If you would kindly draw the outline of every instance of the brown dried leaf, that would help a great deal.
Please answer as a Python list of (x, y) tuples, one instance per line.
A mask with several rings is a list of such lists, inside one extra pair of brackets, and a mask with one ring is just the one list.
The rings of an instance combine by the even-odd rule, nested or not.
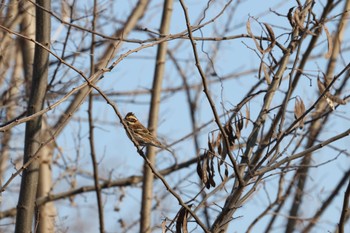
[(301, 117), (305, 112), (305, 106), (301, 98), (297, 97), (295, 102), (295, 106), (294, 110), (295, 118), (297, 119)]
[(210, 171), (208, 171), (209, 173), (209, 182), (212, 187), (215, 187), (216, 185), (216, 184), (213, 178), (214, 178), (215, 174), (214, 166), (214, 162), (213, 157), (210, 162)]
[(244, 121), (243, 118), (244, 120), (242, 112), (239, 112), (240, 116), (239, 122), (238, 125), (239, 129), (242, 130), (244, 125)]
[(238, 140), (240, 139), (241, 135), (241, 131), (237, 126), (236, 124), (236, 130), (235, 134)]
[(331, 57), (333, 50), (333, 44), (332, 40), (333, 41), (332, 37), (329, 32), (328, 27), (327, 29), (326, 25), (323, 24), (322, 27), (325, 32), (326, 36), (327, 36), (328, 50), (326, 54), (323, 56), (327, 59), (329, 59)]
[(245, 124), (245, 128), (247, 128), (250, 118), (250, 109), (248, 105), (246, 105), (246, 116), (245, 120), (246, 118)]
[(209, 153), (207, 152), (205, 157), (202, 162), (202, 181), (205, 185), (206, 184), (208, 180), (207, 169), (208, 163), (207, 165), (208, 155)]
[(222, 181), (223, 179), (223, 178), (221, 174), (221, 167), (220, 169), (221, 165), (220, 163), (217, 163), (217, 167), (219, 175)]
[(243, 117), (241, 112), (240, 111), (240, 116), (238, 116), (236, 117), (235, 126), (236, 130), (235, 131), (235, 135), (237, 139), (240, 139), (241, 135), (241, 131), (243, 127)]
[(256, 46), (259, 51), (259, 52), (263, 54), (264, 52), (264, 51), (260, 46), (260, 45), (257, 40), (253, 34), (251, 30), (251, 27), (250, 20), (248, 20), (246, 26), (248, 34), (253, 40)]
[(201, 181), (204, 179), (202, 179), (203, 177), (203, 170), (201, 166), (201, 162), (198, 158), (197, 165), (197, 170), (196, 168), (197, 172), (197, 173)]
[(264, 24), (266, 29), (267, 29), (271, 42), (268, 47), (265, 51), (266, 52), (270, 52), (275, 45), (276, 44), (276, 40), (275, 35), (272, 28), (266, 23), (262, 23)]
[(329, 94), (328, 93), (327, 97), (334, 102), (339, 104), (344, 105), (346, 104), (346, 100), (345, 102), (344, 100), (339, 98), (339, 97)]
[(222, 176), (221, 171), (221, 167), (218, 163), (217, 165), (219, 176), (220, 174), (221, 181), (223, 181), (223, 182), (227, 180), (228, 176), (228, 167), (226, 163), (223, 165), (225, 166), (225, 170), (224, 173), (225, 177)]
[[(332, 110), (335, 110), (335, 103), (342, 104), (340, 105), (345, 105), (346, 103), (347, 102), (334, 95), (333, 95), (329, 93), (331, 92), (327, 91), (324, 96), (325, 99), (329, 106), (330, 106)], [(317, 79), (318, 88), (321, 95), (322, 94), (325, 92), (325, 88), (326, 88), (324, 83), (319, 79)]]
[(207, 189), (210, 189), (210, 185), (212, 187), (216, 187), (216, 184), (213, 178), (213, 176), (209, 176), (209, 181), (207, 185)]
[(208, 134), (208, 150), (213, 153), (214, 153), (215, 144), (214, 146), (214, 144), (210, 139), (210, 138)]
[(333, 111), (335, 110), (335, 106), (333, 101), (329, 98), (325, 96), (326, 101), (330, 107)]
[(263, 24), (265, 25), (267, 32), (268, 32), (270, 37), (272, 41), (276, 41), (275, 33), (273, 31), (271, 26), (266, 23)]
[(229, 178), (228, 177), (229, 172), (228, 171), (228, 167), (225, 163), (225, 179)]
[[(230, 147), (234, 145), (234, 142), (236, 138), (233, 134), (233, 129), (231, 124), (229, 123), (231, 122), (227, 122), (224, 128), (226, 135), (228, 136), (229, 144)], [(224, 144), (224, 141), (223, 142)]]
[(207, 177), (207, 182), (205, 184), (207, 189), (210, 189), (210, 184), (211, 174), (210, 161), (213, 160), (209, 158), (206, 160), (206, 164), (205, 168), (206, 168), (205, 172)]
[(222, 155), (223, 151), (223, 149), (221, 143), (220, 143), (218, 147), (218, 151), (217, 149), (219, 155)]
[[(299, 119), (305, 112), (305, 106), (301, 98), (297, 97), (295, 102), (294, 111), (294, 115), (296, 119)], [(303, 128), (304, 124), (304, 116), (301, 120), (300, 118), (299, 124), (299, 128)]]
[(176, 222), (176, 232), (179, 233), (188, 233), (187, 224), (187, 220), (188, 210), (183, 207), (179, 210)]
[(228, 150), (223, 136), (222, 139), (222, 144), (221, 142), (222, 149), (220, 154), (221, 158), (220, 165), (221, 165), (223, 164), (228, 153)]
[[(222, 136), (220, 132), (219, 132), (214, 145), (215, 145), (216, 149), (217, 148), (219, 147), (221, 142), (221, 138)], [(219, 153), (220, 155), (220, 152)]]

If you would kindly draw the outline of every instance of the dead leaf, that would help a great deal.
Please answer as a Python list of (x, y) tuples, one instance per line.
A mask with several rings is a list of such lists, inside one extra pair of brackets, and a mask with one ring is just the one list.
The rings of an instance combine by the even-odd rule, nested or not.
[(244, 120), (242, 112), (239, 113), (240, 117), (238, 125), (239, 129), (242, 130), (244, 125), (243, 121), (244, 123), (243, 118)]
[(245, 128), (247, 128), (250, 118), (250, 108), (247, 104), (246, 106), (246, 113), (245, 124)]
[(240, 111), (240, 116), (237, 116), (235, 120), (235, 129), (236, 127), (235, 133), (235, 137), (239, 140), (241, 136), (241, 131), (243, 127), (243, 116), (241, 112)]
[(208, 148), (210, 152), (214, 153), (214, 150), (215, 146), (214, 142), (211, 141), (209, 137), (209, 134), (208, 136)]
[(266, 23), (263, 23), (268, 32), (270, 40), (271, 41), (267, 49), (266, 48), (264, 52), (270, 52), (275, 45), (276, 44), (276, 40), (275, 35), (271, 26)]
[[(305, 106), (301, 98), (299, 97), (297, 97), (295, 101), (294, 112), (295, 119), (299, 119), (305, 112)], [(304, 121), (305, 117), (303, 117), (303, 118), (299, 120), (298, 124), (300, 129), (302, 129), (304, 125)]]
[(234, 144), (236, 138), (233, 134), (233, 129), (231, 124), (229, 123), (231, 122), (227, 122), (224, 128), (225, 132), (228, 137), (229, 142), (229, 146), (232, 147)]
[[(211, 159), (210, 164), (210, 170), (208, 171), (209, 175), (209, 182), (212, 187), (215, 187), (216, 185), (216, 184), (214, 180), (215, 173), (214, 166), (214, 161), (215, 160)], [(210, 188), (209, 186), (208, 190)]]
[(246, 26), (248, 34), (253, 40), (257, 48), (262, 55), (264, 52), (263, 48), (260, 47), (260, 45), (254, 35), (251, 30), (251, 26), (249, 18), (246, 25)]
[(331, 57), (333, 50), (333, 44), (332, 40), (333, 41), (332, 37), (329, 32), (328, 27), (327, 29), (326, 25), (322, 24), (322, 27), (325, 32), (327, 39), (328, 46), (328, 50), (326, 54), (323, 56), (327, 59), (329, 59)]
[(324, 92), (324, 97), (327, 103), (331, 108), (334, 112), (335, 108), (335, 103), (342, 104), (340, 105), (345, 105), (346, 103), (346, 101), (336, 96), (331, 94), (329, 91), (324, 91), (326, 90), (326, 86), (318, 77), (317, 81), (318, 87), (320, 94), (323, 94)]
[(176, 233), (188, 233), (187, 224), (188, 210), (186, 208), (182, 207), (181, 208), (180, 210), (179, 210), (176, 222)]
[(197, 165), (197, 166), (196, 170), (198, 175), (200, 179), (201, 180), (202, 180), (203, 174), (202, 167), (201, 166), (201, 162), (198, 158)]
[(220, 155), (221, 157), (220, 164), (221, 166), (224, 162), (228, 153), (228, 150), (225, 142), (224, 137), (222, 137), (221, 148), (222, 148), (221, 151)]
[[(202, 182), (206, 185), (208, 181), (207, 166), (207, 161), (208, 159), (206, 155), (202, 162)], [(208, 153), (205, 154), (208, 155)]]
[(327, 94), (327, 98), (328, 98), (334, 102), (339, 104), (344, 105), (346, 104), (346, 101), (342, 99), (341, 99), (338, 97), (329, 93)]
[(333, 101), (327, 97), (325, 95), (325, 99), (328, 104), (333, 111), (335, 110), (335, 106)]

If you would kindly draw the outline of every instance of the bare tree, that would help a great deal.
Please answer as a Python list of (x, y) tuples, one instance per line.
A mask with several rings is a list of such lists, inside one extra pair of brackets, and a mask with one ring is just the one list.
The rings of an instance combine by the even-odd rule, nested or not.
[[(315, 232), (320, 231), (349, 232), (349, 155), (347, 144), (350, 133), (348, 99), (350, 70), (349, 51), (349, 22), (350, 1), (320, 0), (260, 2), (254, 1), (146, 1), (56, 1), (29, 0), (20, 2), (6, 1), (1, 2), (0, 31), (0, 117), (1, 232), (143, 232)], [(148, 130), (131, 132), (130, 123), (123, 119), (131, 111)], [(143, 147), (142, 135), (158, 138), (166, 148)]]
[[(21, 187), (19, 195), (19, 200), (17, 206), (17, 212), (15, 232), (31, 232), (32, 230), (36, 194), (39, 181), (39, 160), (35, 159), (36, 155), (40, 149), (40, 145), (43, 140), (41, 132), (42, 127), (42, 116), (39, 116), (26, 123), (24, 149), (23, 163), (25, 168), (22, 174)], [(50, 1), (44, 1), (38, 0), (36, 9), (38, 9), (35, 16), (36, 20), (36, 30), (35, 40), (43, 46), (35, 45), (35, 51), (31, 84), (30, 94), (28, 103), (27, 114), (29, 116), (43, 109), (46, 91), (48, 75), (49, 57), (48, 49), (44, 48), (49, 46), (50, 42), (50, 30), (51, 32), (50, 16), (48, 13), (39, 8), (50, 9)]]

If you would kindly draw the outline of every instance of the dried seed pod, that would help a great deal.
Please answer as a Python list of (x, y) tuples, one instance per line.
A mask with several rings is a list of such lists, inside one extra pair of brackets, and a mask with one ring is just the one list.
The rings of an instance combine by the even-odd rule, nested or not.
[[(299, 97), (297, 97), (295, 101), (294, 111), (294, 115), (295, 119), (299, 119), (305, 112), (305, 106), (301, 98)], [(300, 118), (298, 125), (300, 129), (302, 129), (304, 125), (304, 123), (305, 117), (304, 116), (301, 120)]]

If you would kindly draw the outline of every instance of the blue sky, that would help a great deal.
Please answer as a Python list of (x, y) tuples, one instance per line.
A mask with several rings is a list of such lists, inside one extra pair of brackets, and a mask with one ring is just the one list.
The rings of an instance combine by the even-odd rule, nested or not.
[[(98, 153), (101, 160), (100, 169), (102, 174), (109, 175), (115, 179), (132, 175), (141, 175), (143, 162), (129, 140), (110, 106), (103, 101), (94, 106), (97, 123), (96, 133)], [(245, 25), (250, 16), (256, 18), (261, 22), (267, 22), (274, 28), (276, 35), (286, 32), (288, 25), (287, 19), (277, 16), (268, 9), (272, 9), (284, 15), (295, 4), (292, 0), (281, 5), (279, 1), (241, 1), (231, 19), (231, 30), (227, 35), (220, 34), (220, 29), (226, 23), (229, 13), (224, 13), (215, 23), (204, 28), (202, 32), (205, 37), (234, 35), (247, 32)], [(154, 70), (154, 57), (157, 47), (151, 47), (126, 57), (111, 73), (107, 73), (99, 85), (106, 92), (121, 92), (133, 90), (146, 90), (150, 88)], [(189, 112), (184, 93), (174, 94), (164, 94), (160, 109), (158, 135), (169, 144), (190, 132)], [(311, 216), (327, 194), (344, 169), (348, 168), (349, 160), (342, 155), (341, 158), (332, 163), (324, 165), (322, 169), (311, 168), (308, 191), (302, 210), (304, 217)], [(215, 70), (220, 77), (236, 72), (252, 69), (259, 60), (253, 49), (254, 43), (247, 39), (222, 41), (220, 54), (215, 62)], [(271, 176), (259, 187), (259, 191), (233, 216), (239, 218), (231, 223), (232, 232), (244, 232), (253, 219), (268, 205), (269, 198), (274, 198), (277, 176)], [(120, 204), (120, 212), (113, 212), (121, 191), (116, 189), (116, 195), (105, 195), (106, 228), (113, 232), (118, 228), (117, 220), (119, 216), (129, 223), (137, 221), (140, 205), (140, 190), (136, 188), (127, 188), (127, 196)], [(223, 87), (218, 83), (209, 88), (220, 113), (224, 112), (220, 102), (223, 102), (226, 109), (236, 105), (243, 97), (252, 84), (257, 81), (257, 74), (249, 74), (227, 81)], [(78, 130), (82, 136), (81, 155), (82, 159), (78, 164), (90, 171), (90, 161), (87, 141), (88, 133), (86, 122), (86, 104), (84, 104), (76, 118), (82, 122), (78, 125), (71, 123), (72, 127), (67, 127), (66, 132), (60, 139), (65, 148), (71, 148), (70, 155), (74, 160), (77, 146), (71, 143)], [(138, 95), (134, 97), (112, 97), (121, 112), (125, 114), (130, 111), (134, 112), (145, 125), (148, 121), (149, 95)], [(193, 62), (188, 41), (169, 41), (169, 48), (177, 48), (175, 55), (183, 69), (190, 70), (189, 83), (200, 83), (200, 78)], [(171, 185), (175, 185), (182, 180), (183, 196), (184, 200), (190, 199), (198, 190), (198, 179), (193, 167), (183, 170), (166, 179)], [(81, 202), (85, 207), (77, 213), (84, 220), (86, 215), (95, 220), (91, 225), (90, 231), (95, 233), (98, 227), (96, 214), (94, 192), (75, 198), (79, 206)], [(300, 86), (294, 94), (302, 97), (307, 107), (314, 101), (318, 90), (314, 78), (310, 81), (309, 77), (302, 77)], [(154, 13), (145, 15), (139, 26), (156, 31), (159, 26), (161, 7), (161, 2), (153, 2), (149, 8)], [(342, 196), (338, 196), (338, 203), (323, 215), (320, 224), (316, 229), (333, 230), (335, 226), (328, 222), (337, 222)], [(173, 197), (167, 196), (166, 203), (161, 203), (161, 209), (172, 209), (173, 215), (162, 211), (155, 211), (153, 218), (154, 222), (159, 224), (164, 217), (174, 217), (179, 207)], [(176, 151), (179, 161), (184, 161), (195, 155), (192, 140), (186, 140), (173, 147)], [(171, 62), (167, 62), (163, 88), (183, 85), (179, 76)], [(173, 22), (170, 31), (175, 34), (186, 29), (182, 10), (177, 0), (174, 4)], [(200, 110), (197, 114), (198, 122), (203, 123), (212, 120), (212, 114), (203, 93), (200, 97)], [(202, 1), (187, 1), (192, 24), (202, 17), (200, 13), (205, 6)], [(320, 152), (315, 153), (313, 164), (319, 164), (335, 157), (334, 151), (326, 148)], [(307, 66), (308, 71), (313, 78), (319, 75), (319, 67), (322, 71), (327, 61), (321, 58)], [(325, 139), (342, 130), (337, 120), (329, 123), (329, 131), (322, 135), (320, 139)], [(221, 10), (225, 2), (219, 1), (212, 4), (203, 23)], [(157, 158), (157, 167), (167, 167), (173, 160), (163, 151)], [(206, 147), (207, 133), (218, 128), (214, 123), (201, 132), (200, 143), (202, 149)], [(252, 119), (256, 116), (261, 99), (257, 98), (250, 103)], [(68, 206), (59, 208), (69, 216), (76, 212), (75, 207), (69, 205), (67, 201), (61, 201)], [(117, 56), (140, 45), (125, 43)], [(197, 49), (202, 47), (208, 52), (214, 42), (197, 42)], [(143, 32), (134, 32), (128, 37), (132, 39), (147, 38), (147, 34)], [(156, 180), (155, 194), (160, 195), (164, 193), (163, 185)], [(257, 34), (261, 33), (261, 26), (255, 21), (251, 19), (252, 29)], [(319, 53), (325, 52), (327, 48), (325, 35), (322, 36)], [(200, 51), (200, 58), (205, 69), (209, 64), (206, 55)], [(269, 218), (264, 218), (252, 231), (259, 232)], [(79, 185), (92, 184), (90, 179), (78, 177)], [(350, 139), (344, 139), (334, 144), (344, 149)], [(337, 110), (342, 116), (348, 111), (345, 105)], [(282, 228), (287, 219), (280, 218), (278, 223)], [(319, 1), (314, 8), (319, 10), (323, 7)], [(113, 11), (125, 16), (122, 8)], [(127, 5), (124, 3), (116, 3), (117, 7)], [(197, 31), (193, 35), (202, 36), (201, 32)], [(330, 31), (335, 30), (329, 23)], [(64, 220), (63, 225), (71, 223)], [(272, 105), (278, 105), (278, 99)], [(249, 128), (243, 136), (246, 138)], [(290, 179), (292, 175), (287, 175), (286, 179)], [(287, 200), (287, 208), (291, 200)], [(230, 183), (226, 187), (229, 191)], [(291, 104), (290, 111), (294, 110)], [(109, 34), (107, 29), (104, 33)]]
[[(135, 175), (142, 175), (142, 167), (143, 161), (126, 135), (113, 109), (100, 98), (94, 104), (96, 148), (101, 176), (107, 179), (117, 179)], [(77, 170), (69, 175), (65, 169), (53, 166), (54, 177), (66, 177), (54, 185), (54, 194), (70, 189), (70, 181), (76, 179), (77, 187), (94, 184), (90, 177), (92, 169), (88, 140), (87, 103), (84, 103), (57, 140), (66, 164), (61, 159), (57, 159), (57, 164), (66, 165)], [(194, 32), (194, 36), (215, 37), (239, 35), (247, 32), (245, 24), (250, 17), (269, 24), (274, 30), (276, 35), (288, 32), (288, 20), (273, 13), (270, 9), (286, 15), (290, 7), (295, 6), (295, 1), (265, 1), (243, 1), (235, 8), (230, 8), (213, 23), (198, 31)], [(156, 46), (132, 54), (119, 63), (111, 72), (106, 73), (98, 85), (105, 93), (121, 93), (134, 90), (143, 91), (151, 88), (155, 62)], [(219, 54), (215, 56), (214, 69), (217, 75), (208, 76), (208, 80), (216, 81), (232, 74), (257, 68), (260, 60), (256, 53), (253, 40), (240, 38), (221, 42)], [(175, 93), (165, 92), (161, 102), (158, 133), (160, 139), (169, 144), (191, 132), (189, 109), (184, 92)], [(343, 154), (336, 160), (316, 168), (311, 168), (306, 197), (302, 209), (303, 216), (307, 217), (312, 216), (316, 208), (330, 192), (343, 173), (349, 166), (349, 157)], [(120, 217), (130, 225), (139, 218), (141, 183), (133, 187), (122, 189), (115, 188), (103, 190), (105, 218), (107, 232), (117, 232)], [(83, 227), (84, 232), (98, 232), (98, 223), (95, 192), (74, 196), (75, 206), (67, 200), (57, 201), (56, 205), (59, 216), (56, 223), (63, 229), (67, 228), (68, 232), (76, 232), (75, 226)], [(258, 191), (233, 215), (240, 218), (232, 221), (229, 232), (245, 232), (252, 220), (263, 211), (269, 203), (269, 198), (274, 199), (278, 175), (267, 178), (259, 187)], [(210, 86), (210, 92), (220, 114), (238, 104), (258, 78), (257, 71), (225, 81), (223, 87), (219, 81)], [(308, 108), (318, 96), (316, 80), (320, 70), (324, 71), (327, 59), (321, 57), (308, 63), (306, 68), (309, 77), (303, 76), (293, 97), (300, 96)], [(149, 94), (141, 95), (109, 95), (124, 115), (128, 112), (134, 112), (141, 122), (147, 125), (150, 98)], [(175, 57), (188, 76), (187, 79), (190, 84), (199, 84), (201, 80), (194, 63), (189, 41), (177, 39), (169, 41), (168, 46), (174, 51)], [(135, 1), (115, 1), (110, 4), (104, 1), (99, 3), (103, 13), (108, 12), (107, 16), (99, 21), (102, 33), (109, 35), (121, 25), (109, 20), (113, 18), (124, 20)], [(185, 201), (190, 199), (199, 191), (198, 178), (193, 166), (166, 177), (171, 186), (179, 185), (181, 195)], [(333, 231), (339, 215), (343, 196), (339, 195), (334, 202), (338, 202), (324, 214), (314, 232)], [(327, 123), (327, 129), (318, 140), (324, 140), (345, 130), (343, 117), (348, 116), (349, 110), (347, 106), (340, 106), (332, 120)], [(138, 25), (153, 31), (158, 31), (163, 1), (152, 1), (148, 11)], [(154, 224), (160, 224), (164, 217), (174, 217), (179, 208), (177, 201), (171, 196), (167, 195), (164, 201), (159, 203), (160, 207), (152, 213)], [(163, 89), (182, 86), (182, 80), (172, 61), (167, 59)], [(190, 138), (173, 146), (179, 162), (183, 162), (195, 156), (193, 143)], [(187, 29), (179, 1), (175, 1), (170, 33), (175, 34)], [(196, 115), (199, 125), (212, 121), (213, 117), (206, 97), (201, 93), (199, 97), (199, 106)], [(211, 49), (217, 42), (207, 41), (197, 41), (197, 47), (203, 69), (210, 69), (210, 63), (207, 56), (203, 51), (208, 51), (210, 56), (214, 56)], [(203, 17), (202, 12), (206, 5), (206, 1), (186, 1), (193, 25)], [(315, 152), (312, 163), (318, 165), (339, 155), (333, 149), (325, 148), (320, 151)], [(221, 11), (227, 1), (212, 1), (203, 22), (208, 21)], [(72, 53), (81, 46), (90, 43), (89, 35), (80, 43), (81, 34), (77, 34), (75, 39), (70, 40), (67, 51)], [(88, 74), (89, 52), (79, 54), (74, 65)], [(200, 132), (200, 145), (203, 149), (207, 147), (207, 137), (210, 132), (217, 129), (217, 125), (213, 123)], [(164, 168), (172, 164), (173, 160), (166, 152), (161, 152), (157, 157), (157, 168)], [(259, 112), (263, 97), (255, 99), (249, 104), (253, 121)], [(111, 59), (112, 63), (122, 54), (141, 45), (134, 43), (124, 43), (116, 56)], [(63, 82), (80, 77), (68, 70), (66, 74), (63, 67), (59, 76)], [(60, 54), (65, 33), (61, 33), (52, 47), (56, 53)], [(92, 2), (78, 2), (77, 16), (85, 14), (84, 10), (89, 10)], [(160, 198), (166, 195), (165, 188), (159, 181), (155, 181), (155, 195)], [(135, 31), (128, 36), (129, 39), (149, 39), (149, 34), (142, 31)], [(318, 44), (317, 53), (325, 53), (327, 49), (326, 37), (324, 33)], [(266, 217), (255, 226), (252, 232), (261, 232), (269, 219)], [(251, 18), (252, 30), (258, 35), (262, 33), (262, 28), (255, 20)], [(331, 145), (346, 149), (350, 142), (348, 137)], [(52, 117), (63, 112), (66, 106), (63, 104), (47, 115)], [(325, 1), (317, 1), (314, 10), (318, 15)], [(252, 126), (251, 124), (243, 131), (242, 140), (246, 139)], [(60, 26), (56, 20), (52, 20), (53, 35)], [(283, 228), (286, 220), (280, 217), (276, 226)], [(225, 34), (222, 30), (227, 21), (230, 21), (229, 31)], [(60, 13), (60, 6), (53, 3), (54, 12)], [(215, 197), (215, 204), (223, 205), (224, 197), (219, 200)], [(276, 98), (271, 107), (279, 105), (281, 99)], [(334, 23), (328, 23), (329, 31), (334, 31)], [(97, 59), (103, 50), (97, 50), (95, 55)], [(137, 224), (129, 232), (139, 231)], [(294, 105), (290, 104), (287, 109), (292, 113)], [(343, 55), (346, 64), (348, 55), (347, 50)], [(285, 90), (287, 83), (281, 84), (281, 91)], [(232, 181), (226, 185), (227, 190), (231, 189)], [(290, 117), (285, 120), (292, 123), (294, 118)], [(282, 54), (275, 48), (276, 57)], [(117, 201), (124, 194), (123, 202)], [(11, 199), (11, 207), (17, 201)], [(285, 179), (291, 179), (292, 172)], [(216, 207), (213, 207), (214, 221)], [(77, 24), (86, 22), (77, 20)], [(287, 40), (287, 35), (280, 37)], [(338, 66), (338, 71), (345, 66)], [(286, 205), (288, 210), (291, 200)], [(280, 232), (278, 227), (273, 232)], [(222, 124), (227, 119), (222, 118)], [(340, 9), (333, 11), (340, 13)], [(286, 147), (287, 142), (281, 144)], [(116, 207), (121, 210), (115, 212)]]

